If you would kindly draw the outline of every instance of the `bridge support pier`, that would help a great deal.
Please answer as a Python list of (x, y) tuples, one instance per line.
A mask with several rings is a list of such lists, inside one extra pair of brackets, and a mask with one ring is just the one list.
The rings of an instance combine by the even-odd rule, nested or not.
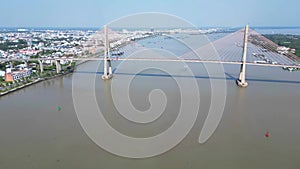
[(61, 66), (59, 61), (57, 60), (55, 60), (56, 68), (56, 72), (57, 74), (61, 72)]
[(11, 70), (13, 67), (13, 61), (10, 61), (9, 63), (10, 65)]
[(40, 73), (43, 73), (44, 72), (43, 65), (42, 61), (40, 60), (38, 60), (39, 65)]
[(108, 60), (108, 67), (109, 65), (108, 70), (109, 75), (110, 75), (114, 74), (112, 73), (112, 69), (111, 60)]
[(26, 60), (24, 60), (24, 64), (26, 68), (28, 68), (28, 64)]
[[(104, 27), (105, 37), (104, 48), (105, 46), (104, 51), (104, 69), (102, 77), (103, 80), (107, 80), (112, 78), (113, 77), (112, 70), (111, 62), (110, 57), (110, 49), (108, 35), (108, 30), (106, 24)], [(108, 68), (107, 66), (108, 63)]]
[(247, 87), (248, 85), (248, 84), (245, 79), (246, 75), (246, 61), (247, 51), (248, 37), (248, 33), (249, 27), (247, 24), (245, 28), (244, 41), (243, 54), (242, 58), (242, 62), (241, 66), (240, 71), (239, 79), (236, 80), (237, 85), (240, 87)]

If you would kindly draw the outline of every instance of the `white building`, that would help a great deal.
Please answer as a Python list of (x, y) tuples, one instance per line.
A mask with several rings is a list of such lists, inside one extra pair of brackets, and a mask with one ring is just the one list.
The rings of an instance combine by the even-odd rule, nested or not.
[(26, 69), (16, 71), (12, 71), (12, 74), (13, 80), (17, 80), (22, 78), (30, 76), (32, 74), (32, 70), (30, 67), (29, 69), (25, 68)]
[(284, 46), (281, 46), (277, 47), (277, 52), (280, 54), (287, 54), (289, 52), (290, 48)]

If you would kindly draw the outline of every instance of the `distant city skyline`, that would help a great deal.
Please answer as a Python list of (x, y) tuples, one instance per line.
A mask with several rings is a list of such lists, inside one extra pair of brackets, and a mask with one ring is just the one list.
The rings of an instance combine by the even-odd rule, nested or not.
[(296, 12), (300, 2), (296, 0), (290, 0), (286, 1), (280, 0), (254, 0), (250, 1), (234, 0), (228, 0), (224, 1), (216, 0), (203, 1), (199, 0), (187, 0), (183, 1), (175, 0), (155, 0), (149, 1), (127, 0), (129, 1), (115, 0), (106, 1), (92, 0), (28, 0), (24, 1), (20, 0), (5, 0), (1, 2), (0, 11), (0, 27), (101, 27), (106, 24), (121, 17), (137, 13), (150, 12), (158, 12), (174, 15), (184, 19), (198, 27), (241, 27), (248, 23), (252, 26), (300, 26), (300, 21)]

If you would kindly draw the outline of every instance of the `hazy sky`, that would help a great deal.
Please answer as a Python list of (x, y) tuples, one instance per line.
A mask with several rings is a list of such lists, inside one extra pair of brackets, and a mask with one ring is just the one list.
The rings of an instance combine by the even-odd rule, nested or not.
[(1, 0), (0, 7), (0, 27), (49, 27), (100, 27), (107, 23), (120, 17), (136, 13), (147, 12), (160, 12), (167, 13), (181, 17), (196, 25), (201, 27), (210, 26), (222, 26), (237, 27), (242, 26), (248, 23), (253, 26), (300, 26), (299, 12), (300, 0), (106, 0), (108, 1), (100, 0)]

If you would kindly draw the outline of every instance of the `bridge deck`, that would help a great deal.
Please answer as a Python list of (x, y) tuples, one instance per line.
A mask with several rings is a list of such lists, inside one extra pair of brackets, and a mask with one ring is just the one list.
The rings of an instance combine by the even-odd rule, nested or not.
[[(183, 59), (177, 58), (179, 59), (167, 58), (117, 58), (113, 57), (115, 58), (109, 58), (109, 60), (120, 61), (142, 61), (161, 62), (178, 62), (197, 63), (203, 63), (222, 64), (234, 64), (239, 65), (243, 63), (240, 61), (230, 61), (214, 60), (210, 60), (190, 59)], [(105, 59), (103, 57), (99, 57), (97, 58), (81, 58), (63, 59), (59, 58), (55, 59), (51, 58), (40, 58), (20, 59), (0, 59), (0, 62), (19, 61), (29, 61), (48, 60), (64, 60), (83, 61), (101, 61)], [(261, 63), (260, 63), (246, 62), (247, 65), (263, 66), (276, 67), (283, 67), (300, 68), (300, 65), (277, 64)]]

